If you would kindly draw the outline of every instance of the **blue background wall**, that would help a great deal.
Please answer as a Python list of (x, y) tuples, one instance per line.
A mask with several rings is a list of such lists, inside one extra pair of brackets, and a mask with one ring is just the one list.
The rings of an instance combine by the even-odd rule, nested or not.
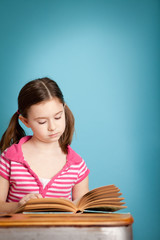
[(91, 171), (90, 176), (90, 189), (103, 185), (114, 184), (118, 186), (122, 192), (128, 207), (127, 212), (131, 212), (135, 221), (133, 227), (135, 240), (142, 240), (159, 239), (160, 235), (158, 230), (160, 209), (159, 204), (160, 193), (159, 189), (160, 149), (160, 110), (159, 106), (160, 100), (159, 63), (160, 57), (159, 52), (160, 31), (159, 27), (160, 13), (160, 0), (135, 0), (131, 1), (115, 0), (83, 0), (79, 1), (29, 0), (0, 0), (0, 71), (1, 75), (0, 86), (1, 115), (0, 120), (0, 137), (6, 128), (11, 116), (17, 109), (17, 96), (20, 89), (26, 82), (39, 77), (48, 76), (57, 81), (64, 94), (66, 101), (74, 113), (76, 120), (76, 134), (72, 146), (86, 161)]

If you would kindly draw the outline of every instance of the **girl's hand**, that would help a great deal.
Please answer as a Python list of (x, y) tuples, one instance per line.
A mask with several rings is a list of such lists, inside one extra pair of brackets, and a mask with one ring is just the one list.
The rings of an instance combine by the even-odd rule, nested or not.
[(18, 205), (21, 206), (25, 204), (27, 204), (25, 203), (31, 199), (43, 198), (42, 197), (42, 195), (40, 194), (34, 193), (30, 193), (32, 194), (28, 194), (23, 197), (19, 202)]
[(72, 201), (76, 206), (81, 198), (77, 199)]

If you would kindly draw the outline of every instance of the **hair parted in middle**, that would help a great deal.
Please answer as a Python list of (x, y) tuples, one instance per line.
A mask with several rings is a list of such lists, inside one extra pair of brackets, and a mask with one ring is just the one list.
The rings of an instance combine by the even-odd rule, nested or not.
[(20, 113), (23, 117), (27, 118), (28, 110), (32, 105), (55, 98), (56, 98), (63, 104), (65, 112), (65, 117), (66, 125), (65, 130), (61, 137), (60, 136), (59, 143), (61, 148), (64, 153), (67, 153), (67, 146), (70, 145), (73, 137), (74, 129), (74, 117), (71, 111), (67, 105), (65, 103), (63, 95), (57, 83), (49, 78), (45, 77), (46, 78), (41, 78), (28, 82), (21, 90), (18, 97), (18, 113), (16, 112), (13, 116), (8, 127), (8, 128), (2, 137), (1, 142), (1, 151), (5, 150), (5, 148), (10, 146), (11, 144), (16, 143), (24, 136), (25, 136), (25, 133), (23, 129), (18, 122), (18, 116)]

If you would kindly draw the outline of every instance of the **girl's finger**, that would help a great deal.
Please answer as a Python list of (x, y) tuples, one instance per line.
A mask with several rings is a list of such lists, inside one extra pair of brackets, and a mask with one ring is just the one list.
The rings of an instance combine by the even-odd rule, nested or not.
[(42, 198), (42, 195), (41, 194), (37, 194), (38, 199), (39, 198)]

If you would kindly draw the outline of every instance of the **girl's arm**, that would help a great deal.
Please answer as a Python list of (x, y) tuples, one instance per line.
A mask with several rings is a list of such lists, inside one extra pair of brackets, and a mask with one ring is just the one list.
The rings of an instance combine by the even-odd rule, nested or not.
[(0, 213), (14, 213), (17, 209), (19, 207), (23, 205), (29, 200), (35, 198), (41, 198), (43, 197), (39, 194), (37, 194), (31, 193), (26, 195), (18, 202), (6, 202), (7, 197), (9, 188), (9, 181), (4, 178), (0, 176)]
[(86, 193), (89, 191), (88, 180), (88, 175), (86, 178), (79, 183), (74, 186), (72, 190), (72, 200), (76, 202)]
[(9, 213), (13, 212), (17, 209), (18, 205), (18, 203), (16, 202), (12, 202), (10, 203), (6, 202), (7, 197), (9, 188), (9, 181), (4, 178), (0, 176), (0, 213)]

